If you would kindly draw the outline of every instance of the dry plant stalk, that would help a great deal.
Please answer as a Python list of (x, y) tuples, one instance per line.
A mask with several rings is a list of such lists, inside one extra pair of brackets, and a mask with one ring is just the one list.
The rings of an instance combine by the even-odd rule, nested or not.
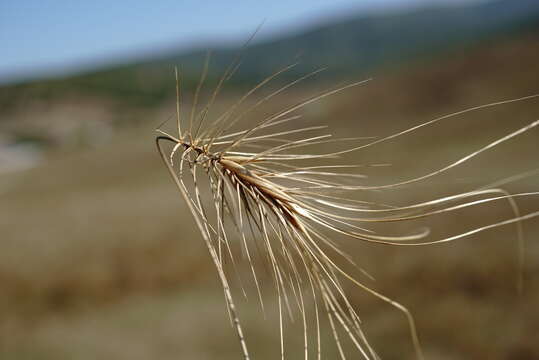
[[(246, 110), (239, 112), (239, 106), (269, 81), (295, 65), (287, 66), (263, 80), (211, 123), (207, 124), (211, 107), (226, 82), (238, 68), (238, 58), (228, 67), (210, 96), (206, 105), (198, 109), (199, 93), (207, 74), (209, 55), (187, 120), (182, 119), (178, 73), (176, 69), (177, 97), (177, 137), (158, 129), (161, 134), (156, 140), (159, 153), (193, 216), (200, 231), (219, 275), (231, 321), (237, 333), (244, 358), (251, 359), (233, 298), (225, 265), (227, 258), (235, 265), (231, 239), (237, 238), (257, 288), (260, 305), (264, 306), (252, 250), (257, 246), (268, 263), (277, 296), (280, 328), (281, 359), (285, 359), (284, 332), (284, 315), (298, 308), (304, 332), (304, 358), (322, 359), (321, 326), (324, 316), (342, 359), (346, 358), (342, 335), (348, 338), (363, 359), (380, 359), (363, 332), (358, 314), (350, 302), (342, 286), (342, 280), (349, 281), (365, 291), (402, 311), (406, 316), (418, 360), (423, 358), (413, 317), (404, 306), (375, 291), (354, 278), (335, 261), (339, 257), (352, 261), (327, 234), (332, 232), (371, 243), (401, 246), (415, 246), (437, 244), (453, 241), (490, 229), (514, 223), (517, 227), (521, 254), (523, 250), (521, 221), (539, 216), (539, 211), (521, 215), (514, 198), (537, 195), (537, 192), (510, 194), (500, 188), (485, 188), (401, 207), (385, 206), (356, 200), (335, 193), (393, 188), (427, 179), (453, 168), (490, 149), (539, 125), (539, 120), (519, 129), (436, 171), (402, 182), (378, 186), (348, 186), (344, 180), (357, 179), (360, 175), (343, 171), (354, 166), (349, 164), (310, 166), (301, 165), (304, 161), (317, 159), (329, 162), (346, 153), (357, 151), (387, 141), (448, 118), (494, 106), (533, 99), (536, 95), (477, 106), (444, 116), (392, 135), (341, 151), (319, 154), (294, 154), (291, 150), (324, 143), (350, 141), (351, 139), (329, 139), (330, 134), (307, 136), (308, 132), (319, 130), (324, 127), (309, 127), (270, 131), (281, 125), (288, 125), (301, 116), (296, 113), (306, 105), (364, 82), (358, 82), (323, 92), (261, 119), (252, 128), (230, 133), (231, 127), (263, 103), (319, 71), (308, 74), (280, 88), (257, 101)], [(391, 236), (377, 233), (364, 226), (369, 223), (387, 223), (422, 218), (499, 200), (507, 200), (515, 213), (512, 218), (441, 239), (429, 239), (429, 230), (422, 230), (413, 235)], [(208, 184), (212, 202), (204, 201), (204, 191), (200, 191), (201, 175)], [(310, 324), (307, 314), (308, 300), (313, 309), (315, 324)], [(173, 146), (168, 154), (162, 142), (170, 142)]]

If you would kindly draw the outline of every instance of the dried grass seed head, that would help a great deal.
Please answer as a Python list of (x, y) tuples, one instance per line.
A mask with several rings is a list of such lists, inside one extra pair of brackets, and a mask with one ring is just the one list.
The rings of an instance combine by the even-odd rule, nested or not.
[[(188, 119), (180, 118), (182, 103), (179, 74), (176, 69), (177, 93), (177, 137), (158, 129), (157, 145), (162, 158), (192, 214), (207, 246), (221, 281), (230, 318), (238, 336), (244, 358), (249, 359), (250, 355), (230, 287), (228, 261), (235, 267), (234, 246), (237, 240), (247, 261), (263, 309), (264, 299), (253, 252), (259, 249), (268, 265), (277, 298), (279, 317), (281, 359), (285, 358), (285, 316), (294, 317), (294, 307), (300, 313), (304, 336), (304, 357), (322, 359), (321, 332), (322, 323), (327, 324), (341, 358), (346, 359), (345, 337), (363, 359), (379, 359), (363, 332), (357, 311), (347, 297), (342, 283), (344, 279), (402, 311), (406, 316), (417, 358), (423, 358), (413, 317), (405, 307), (368, 287), (344, 270), (339, 258), (352, 263), (350, 256), (340, 249), (330, 234), (338, 234), (372, 243), (405, 246), (430, 245), (453, 241), (490, 229), (516, 223), (522, 258), (524, 254), (521, 221), (538, 216), (539, 211), (521, 215), (515, 200), (519, 197), (537, 196), (537, 192), (510, 194), (499, 188), (484, 188), (400, 207), (382, 205), (356, 200), (341, 193), (365, 190), (382, 190), (415, 183), (448, 171), (482, 153), (539, 125), (539, 121), (535, 121), (437, 170), (413, 179), (379, 186), (349, 185), (350, 180), (356, 181), (361, 175), (347, 172), (354, 164), (305, 165), (310, 159), (326, 162), (338, 160), (341, 155), (373, 146), (458, 115), (512, 102), (533, 100), (539, 96), (535, 95), (478, 106), (446, 115), (392, 135), (344, 150), (325, 153), (294, 152), (311, 146), (334, 142), (344, 143), (353, 139), (332, 139), (331, 134), (309, 135), (326, 127), (320, 126), (293, 128), (289, 126), (302, 116), (296, 113), (308, 104), (366, 82), (361, 81), (325, 91), (263, 118), (248, 129), (231, 132), (232, 127), (262, 104), (320, 71), (315, 71), (281, 87), (262, 98), (240, 113), (240, 106), (270, 81), (292, 68), (294, 64), (282, 68), (253, 87), (225, 112), (210, 122), (210, 110), (225, 83), (238, 68), (239, 58), (231, 64), (220, 79), (204, 107), (198, 109), (200, 92), (206, 78), (209, 61), (208, 54)], [(377, 232), (366, 227), (371, 223), (389, 223), (427, 217), (499, 200), (508, 201), (514, 214), (509, 219), (439, 239), (429, 239), (429, 230), (421, 229), (416, 233), (397, 236)], [(206, 200), (200, 186), (204, 178), (209, 189), (210, 202)], [(172, 150), (167, 154), (162, 141), (172, 142)], [(314, 324), (309, 320), (308, 309), (313, 309)], [(274, 131), (279, 126), (289, 127)]]

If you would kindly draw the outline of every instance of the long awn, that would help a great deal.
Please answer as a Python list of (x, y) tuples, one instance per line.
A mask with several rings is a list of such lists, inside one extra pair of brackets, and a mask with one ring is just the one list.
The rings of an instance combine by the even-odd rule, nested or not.
[[(292, 317), (296, 307), (299, 312), (304, 334), (304, 358), (322, 359), (321, 333), (322, 321), (327, 322), (341, 359), (345, 359), (347, 354), (341, 335), (347, 337), (357, 352), (365, 359), (380, 359), (363, 332), (358, 314), (345, 292), (342, 280), (347, 281), (402, 311), (406, 316), (417, 359), (423, 358), (415, 323), (407, 308), (363, 284), (343, 268), (342, 260), (353, 262), (348, 254), (341, 250), (329, 234), (338, 234), (370, 243), (404, 246), (430, 245), (453, 241), (490, 229), (510, 224), (516, 224), (521, 255), (523, 259), (523, 242), (521, 221), (539, 216), (539, 211), (521, 215), (516, 203), (518, 197), (538, 196), (538, 192), (510, 194), (499, 188), (484, 188), (406, 206), (396, 207), (355, 200), (347, 192), (388, 189), (421, 181), (449, 170), (494, 147), (539, 125), (539, 119), (505, 136), (450, 164), (425, 175), (397, 183), (377, 186), (349, 185), (351, 181), (362, 177), (358, 174), (344, 172), (355, 166), (348, 164), (305, 165), (308, 160), (338, 161), (341, 155), (375, 145), (449, 118), (486, 108), (539, 97), (535, 95), (486, 104), (446, 115), (398, 133), (345, 150), (326, 153), (295, 153), (290, 150), (339, 141), (343, 143), (357, 139), (330, 139), (331, 134), (306, 135), (326, 128), (317, 126), (272, 130), (283, 124), (289, 125), (302, 116), (297, 112), (308, 104), (365, 82), (356, 82), (325, 91), (259, 120), (254, 126), (241, 131), (231, 132), (233, 125), (253, 112), (257, 107), (307, 78), (316, 75), (320, 70), (314, 71), (266, 95), (242, 112), (241, 105), (259, 89), (294, 65), (284, 67), (259, 83), (222, 114), (209, 123), (210, 110), (225, 83), (239, 67), (240, 59), (236, 59), (225, 72), (202, 109), (198, 109), (199, 93), (207, 73), (209, 55), (200, 82), (196, 90), (191, 110), (187, 119), (181, 117), (182, 98), (176, 69), (177, 113), (177, 137), (160, 130), (156, 140), (159, 153), (192, 215), (208, 249), (221, 281), (230, 318), (238, 336), (244, 359), (251, 359), (232, 293), (226, 262), (230, 260), (235, 265), (233, 246), (235, 237), (249, 266), (262, 308), (264, 303), (253, 251), (258, 248), (268, 263), (276, 294), (279, 316), (281, 359), (285, 358), (284, 332), (286, 312)], [(430, 239), (428, 229), (401, 236), (384, 235), (366, 227), (369, 223), (388, 223), (416, 219), (454, 211), (484, 203), (507, 200), (514, 212), (511, 218), (444, 238)], [(313, 305), (314, 325), (308, 319), (308, 301)], [(209, 192), (199, 189), (206, 182)], [(172, 143), (170, 149), (163, 146), (164, 142)], [(203, 197), (209, 193), (210, 201)]]

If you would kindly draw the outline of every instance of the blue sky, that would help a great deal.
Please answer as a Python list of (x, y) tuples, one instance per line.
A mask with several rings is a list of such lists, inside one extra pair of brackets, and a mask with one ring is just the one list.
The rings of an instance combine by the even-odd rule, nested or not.
[(263, 1), (259, 0), (221, 1), (167, 0), (157, 1), (137, 0), (133, 1), (97, 0), (89, 1), (67, 0), (1, 0), (0, 5), (0, 43), (2, 50), (0, 61), (0, 83), (26, 76), (59, 73), (87, 66), (96, 66), (127, 57), (132, 57), (173, 46), (188, 48), (193, 45), (214, 42), (233, 42), (245, 38), (265, 19), (265, 23), (257, 40), (295, 29), (352, 11), (369, 11), (397, 7), (417, 6), (423, 4), (469, 2), (474, 0), (329, 0)]

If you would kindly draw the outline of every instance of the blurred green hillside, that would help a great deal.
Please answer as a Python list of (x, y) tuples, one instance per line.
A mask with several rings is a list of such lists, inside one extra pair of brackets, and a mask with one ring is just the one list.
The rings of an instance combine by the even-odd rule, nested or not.
[[(249, 86), (259, 79), (292, 62), (299, 61), (299, 65), (282, 76), (280, 81), (286, 81), (317, 68), (328, 67), (321, 79), (334, 79), (357, 78), (371, 75), (389, 66), (398, 67), (418, 59), (438, 56), (486, 41), (497, 41), (505, 36), (512, 36), (536, 28), (539, 21), (539, 3), (534, 0), (496, 0), (472, 5), (442, 6), (395, 12), (352, 15), (345, 19), (336, 19), (313, 28), (259, 43), (255, 41), (243, 55), (241, 68), (228, 83), (233, 86)], [(218, 45), (202, 44), (200, 49), (179, 52), (173, 48), (168, 51), (162, 51), (137, 61), (67, 77), (0, 87), (0, 108), (3, 112), (25, 103), (29, 98), (56, 101), (73, 94), (102, 98), (108, 101), (121, 101), (125, 106), (148, 107), (157, 106), (170, 97), (174, 89), (171, 73), (174, 65), (181, 65), (185, 89), (191, 89), (197, 83), (206, 51), (212, 51), (210, 78), (217, 78), (240, 52), (239, 48), (223, 48)]]

